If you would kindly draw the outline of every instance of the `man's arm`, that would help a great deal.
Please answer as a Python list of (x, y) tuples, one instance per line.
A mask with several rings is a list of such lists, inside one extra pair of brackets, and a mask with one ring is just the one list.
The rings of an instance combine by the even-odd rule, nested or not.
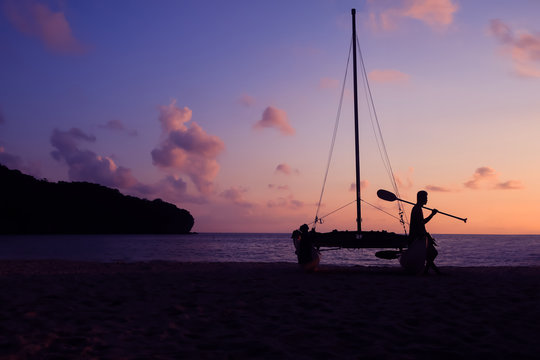
[(435, 215), (439, 212), (438, 211), (437, 209), (433, 209), (431, 214), (426, 218), (424, 220), (424, 224), (430, 221), (433, 217)]

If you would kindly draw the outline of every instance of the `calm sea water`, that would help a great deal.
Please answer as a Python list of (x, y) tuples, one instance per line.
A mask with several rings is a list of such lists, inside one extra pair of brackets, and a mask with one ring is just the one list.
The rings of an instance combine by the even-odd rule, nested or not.
[[(290, 234), (256, 234), (204, 233), (189, 235), (31, 235), (0, 236), (0, 259), (53, 259), (82, 260), (106, 262), (124, 261), (128, 262), (137, 261), (163, 260), (189, 262), (297, 262)], [(443, 266), (540, 266), (540, 235), (436, 235), (439, 254), (436, 263)], [(373, 256), (376, 250), (364, 249), (347, 250), (347, 249), (322, 252), (322, 264), (378, 266), (399, 266), (397, 260), (382, 260)]]

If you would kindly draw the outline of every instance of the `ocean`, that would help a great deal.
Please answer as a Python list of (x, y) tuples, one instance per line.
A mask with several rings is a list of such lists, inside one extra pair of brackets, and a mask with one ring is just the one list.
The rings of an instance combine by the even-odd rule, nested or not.
[[(0, 259), (53, 259), (107, 262), (127, 262), (161, 260), (169, 261), (194, 262), (297, 262), (290, 234), (234, 233), (202, 233), (186, 235), (0, 235)], [(433, 236), (437, 239), (439, 255), (435, 262), (441, 266), (540, 266), (540, 235), (457, 235), (442, 234)], [(374, 257), (375, 249), (341, 249), (322, 252), (322, 264), (353, 266), (399, 266), (398, 260), (385, 260)]]

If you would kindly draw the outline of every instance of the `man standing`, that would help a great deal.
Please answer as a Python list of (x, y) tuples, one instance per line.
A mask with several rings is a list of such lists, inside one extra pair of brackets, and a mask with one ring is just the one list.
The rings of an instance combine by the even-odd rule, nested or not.
[(434, 263), (434, 260), (438, 254), (438, 252), (435, 248), (435, 242), (431, 235), (426, 231), (425, 224), (431, 220), (435, 214), (437, 214), (438, 210), (434, 209), (428, 217), (424, 219), (422, 207), (427, 204), (427, 197), (428, 195), (426, 191), (421, 190), (417, 194), (417, 202), (414, 206), (411, 212), (409, 235), (409, 244), (418, 239), (422, 240), (425, 238), (427, 242), (426, 259), (424, 274), (427, 274), (430, 267), (439, 275), (440, 271)]

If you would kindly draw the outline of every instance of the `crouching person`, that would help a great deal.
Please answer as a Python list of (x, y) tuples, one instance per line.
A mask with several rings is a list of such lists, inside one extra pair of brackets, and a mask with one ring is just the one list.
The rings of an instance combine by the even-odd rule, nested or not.
[(300, 227), (300, 230), (295, 230), (292, 235), (294, 245), (296, 250), (295, 252), (297, 256), (300, 267), (306, 271), (310, 272), (312, 271), (316, 271), (320, 262), (320, 254), (318, 250), (314, 247), (313, 242), (309, 234), (308, 230), (308, 226), (305, 224)]

